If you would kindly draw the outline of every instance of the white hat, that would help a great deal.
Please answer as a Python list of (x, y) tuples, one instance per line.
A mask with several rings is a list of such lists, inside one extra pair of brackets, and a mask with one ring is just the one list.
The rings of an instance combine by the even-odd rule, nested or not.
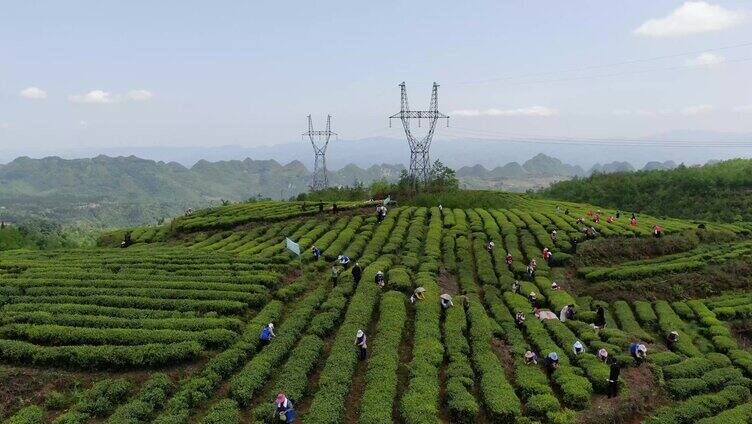
[(604, 348), (602, 348), (598, 350), (598, 355), (604, 357), (608, 357), (608, 353), (606, 349)]
[(536, 296), (535, 292), (531, 292), (530, 295), (531, 296), (535, 297)]
[(375, 274), (379, 275), (383, 275), (383, 271), (379, 271)]
[(525, 354), (524, 356), (529, 359), (534, 357), (536, 355), (533, 352), (528, 350)]
[(647, 351), (647, 349), (645, 345), (644, 344), (640, 344), (639, 346), (638, 344), (637, 350), (643, 353), (646, 353)]
[(363, 331), (359, 329), (356, 334), (357, 337), (359, 338), (364, 336), (364, 332)]
[(444, 299), (450, 301), (452, 300), (452, 296), (448, 294), (445, 293), (440, 296), (441, 299)]
[(550, 359), (555, 361), (558, 360), (558, 354), (555, 352), (550, 352), (548, 356), (549, 358)]
[(268, 327), (272, 329), (274, 328), (274, 324), (273, 323), (269, 323), (268, 326)]
[(421, 287), (417, 287), (415, 290), (416, 293), (422, 293), (426, 291), (426, 289), (424, 287), (420, 286)]
[(575, 350), (584, 350), (584, 348), (581, 342), (579, 340), (575, 342), (573, 346)]
[(676, 331), (671, 331), (670, 334), (673, 335), (678, 336), (678, 332)]
[(489, 244), (491, 246), (495, 246), (494, 242), (492, 241), (490, 241)]
[(340, 255), (338, 256), (338, 260), (340, 260), (344, 257), (341, 255)]

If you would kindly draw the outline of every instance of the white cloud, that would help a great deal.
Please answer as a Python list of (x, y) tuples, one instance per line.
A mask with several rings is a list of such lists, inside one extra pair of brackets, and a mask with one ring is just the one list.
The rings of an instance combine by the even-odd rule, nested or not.
[(611, 112), (613, 116), (625, 117), (629, 116), (654, 118), (680, 115), (687, 116), (695, 116), (712, 112), (717, 108), (711, 105), (695, 105), (677, 109), (669, 109), (667, 108), (654, 110), (652, 109), (616, 109)]
[(714, 67), (721, 64), (725, 61), (724, 57), (711, 53), (705, 53), (701, 54), (695, 58), (686, 61), (686, 66), (707, 67)]
[(704, 1), (688, 1), (664, 18), (650, 19), (634, 30), (634, 34), (650, 37), (676, 37), (724, 30), (736, 26), (746, 19), (746, 12), (728, 10), (718, 5), (712, 5)]
[(153, 97), (153, 95), (150, 91), (144, 90), (132, 90), (123, 95), (104, 91), (102, 90), (93, 90), (83, 94), (75, 94), (68, 97), (70, 101), (76, 103), (99, 104), (106, 104), (117, 103), (125, 101), (147, 101)]
[(92, 90), (87, 93), (83, 94), (70, 95), (68, 98), (71, 102), (78, 103), (103, 104), (115, 103), (118, 99), (110, 93), (100, 90)]
[(88, 127), (88, 122), (83, 120), (79, 121), (79, 127), (83, 129), (89, 128)]
[(151, 92), (147, 90), (139, 89), (141, 90), (135, 90), (129, 91), (126, 95), (126, 99), (134, 101), (145, 101), (149, 100), (154, 96)]
[(504, 110), (498, 109), (493, 109), (479, 110), (475, 109), (467, 110), (460, 110), (454, 111), (450, 114), (452, 115), (473, 117), (478, 116), (522, 116), (545, 117), (553, 116), (558, 114), (558, 110), (552, 108), (541, 106), (532, 106), (530, 107)]
[(26, 99), (35, 100), (41, 100), (47, 98), (47, 93), (46, 91), (34, 86), (30, 86), (20, 91), (19, 96)]
[(650, 117), (654, 117), (670, 115), (673, 112), (669, 109), (654, 110), (646, 109), (638, 109), (634, 110), (624, 109), (618, 109), (611, 112), (616, 116), (629, 116)]
[(698, 105), (694, 106), (684, 107), (680, 112), (683, 115), (688, 116), (692, 116), (704, 114), (708, 113), (714, 110), (714, 107), (710, 105)]
[(0, 129), (6, 129), (10, 128), (10, 124), (6, 122), (0, 122)]
[(745, 105), (734, 107), (733, 110), (735, 112), (748, 113), (752, 113), (752, 104), (750, 105)]

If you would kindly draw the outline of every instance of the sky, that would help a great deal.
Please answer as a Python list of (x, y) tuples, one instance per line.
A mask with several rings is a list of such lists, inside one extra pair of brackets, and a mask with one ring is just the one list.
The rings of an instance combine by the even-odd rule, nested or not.
[[(439, 82), (439, 109), (451, 116), (449, 129), (439, 125), (436, 137), (584, 139), (597, 144), (602, 139), (676, 137), (677, 132), (726, 133), (752, 156), (752, 82), (752, 2), (736, 0), (699, 1), (633, 0), (626, 2), (584, 1), (377, 1), (257, 2), (235, 1), (5, 1), (0, 11), (0, 148), (23, 152), (143, 146), (255, 146), (299, 142), (309, 113), (321, 127), (327, 114), (333, 115), (333, 128), (342, 139), (403, 136), (398, 122), (390, 129), (387, 117), (399, 111), (399, 83), (405, 80), (412, 108), (427, 109), (432, 81)], [(552, 155), (562, 146), (551, 145)]]

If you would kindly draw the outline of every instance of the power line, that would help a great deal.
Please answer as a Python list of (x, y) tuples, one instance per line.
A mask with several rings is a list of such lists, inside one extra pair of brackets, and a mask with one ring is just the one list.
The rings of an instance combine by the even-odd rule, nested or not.
[[(702, 66), (692, 65), (679, 65), (681, 66), (676, 66), (660, 68), (655, 68), (639, 70), (619, 72), (607, 74), (589, 75), (561, 78), (526, 81), (521, 81), (509, 83), (506, 85), (519, 85), (540, 84), (584, 80), (590, 80), (620, 76), (644, 74), (659, 71), (685, 70), (696, 69), (702, 69)], [(723, 61), (724, 64), (732, 64), (752, 61), (752, 57)]]
[(681, 53), (644, 58), (628, 60), (597, 65), (590, 65), (559, 70), (533, 73), (523, 75), (499, 77), (473, 81), (458, 82), (457, 84), (465, 85), (482, 84), (534, 77), (550, 75), (555, 75), (563, 73), (601, 69), (605, 68), (622, 66), (681, 57), (710, 52), (726, 50), (752, 46), (752, 42), (747, 42), (739, 44), (730, 45), (707, 49), (689, 51)]
[[(638, 138), (616, 137), (582, 137), (560, 136), (552, 136), (529, 134), (510, 132), (500, 132), (460, 127), (452, 127), (452, 129), (480, 133), (487, 133), (495, 135), (501, 135), (528, 139), (553, 140), (585, 141), (610, 142), (620, 143), (623, 142), (648, 142), (659, 141), (663, 143), (696, 143), (696, 140), (678, 139), (660, 139)], [(742, 143), (748, 143), (752, 142), (752, 138), (746, 139), (727, 139), (721, 140), (721, 142)]]
[(623, 147), (649, 147), (672, 148), (719, 148), (724, 147), (731, 148), (735, 147), (739, 148), (752, 147), (752, 140), (746, 141), (723, 141), (715, 142), (683, 140), (618, 139), (606, 138), (601, 139), (595, 138), (574, 138), (568, 137), (536, 136), (520, 137), (507, 134), (488, 131), (453, 127), (448, 130), (450, 134), (454, 133), (455, 137), (462, 138), (472, 137), (482, 139), (504, 142), (534, 144), (578, 146)]

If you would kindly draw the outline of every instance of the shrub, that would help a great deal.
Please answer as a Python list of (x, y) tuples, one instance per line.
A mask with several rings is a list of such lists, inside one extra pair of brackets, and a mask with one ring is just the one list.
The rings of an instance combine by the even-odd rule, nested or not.
[(740, 423), (752, 421), (752, 403), (746, 403), (736, 407), (722, 412), (714, 417), (704, 418), (698, 421), (697, 424), (717, 424)]
[(454, 422), (472, 423), (480, 408), (471, 392), (474, 385), (474, 372), (468, 356), (470, 348), (466, 338), (467, 324), (464, 308), (460, 307), (446, 309), (444, 327), (444, 339), (448, 360), (446, 371), (447, 404)]
[[(353, 345), (354, 335), (358, 329), (366, 328), (378, 299), (379, 289), (375, 284), (360, 284), (356, 289), (337, 335), (332, 345), (330, 353), (319, 379), (319, 389), (313, 399), (309, 412), (308, 421), (320, 423), (339, 423), (344, 410), (344, 401), (349, 391), (352, 380), (352, 376), (357, 366), (357, 348)], [(368, 282), (373, 281), (377, 270), (387, 270), (391, 264), (390, 259), (380, 259), (365, 267), (363, 274), (364, 281)]]
[(277, 377), (277, 384), (272, 392), (275, 393), (283, 392), (294, 403), (301, 400), (305, 394), (310, 382), (308, 378), (323, 353), (324, 343), (321, 339), (313, 335), (309, 335), (303, 337), (293, 351)]
[(530, 397), (525, 404), (526, 408), (526, 412), (533, 416), (543, 417), (552, 412), (558, 411), (560, 408), (558, 400), (551, 394), (538, 394)]
[(75, 408), (84, 413), (96, 416), (103, 416), (112, 412), (117, 405), (126, 398), (129, 393), (133, 388), (133, 383), (125, 379), (105, 379), (96, 383), (89, 389), (84, 392), (82, 397), (77, 403)]
[(676, 423), (680, 424), (696, 422), (698, 419), (711, 416), (719, 412), (739, 404), (745, 401), (749, 398), (750, 392), (748, 388), (740, 386), (729, 386), (716, 393), (695, 396), (677, 404), (660, 408), (653, 417), (648, 418), (645, 422), (650, 424)]
[(406, 268), (397, 266), (393, 268), (388, 271), (386, 280), (389, 286), (395, 290), (412, 293), (412, 283), (410, 277)]
[(735, 365), (742, 369), (748, 377), (752, 377), (752, 353), (750, 353), (745, 350), (737, 349), (732, 350), (727, 353)]
[(146, 381), (138, 394), (128, 402), (118, 407), (115, 411), (108, 419), (105, 423), (112, 424), (137, 424), (147, 420), (151, 415), (155, 409), (162, 406), (166, 400), (167, 396), (172, 384), (167, 375), (160, 373), (155, 373), (150, 379)]
[(506, 379), (501, 363), (491, 349), (492, 332), (484, 308), (478, 299), (474, 297), (469, 297), (467, 310), (470, 326), (469, 338), (472, 349), (473, 362), (480, 375), (480, 391), (490, 414), (497, 421), (509, 420), (513, 419), (521, 414), (520, 402), (513, 388)]
[(368, 360), (368, 368), (365, 378), (366, 383), (360, 405), (359, 423), (385, 423), (391, 420), (394, 399), (397, 392), (397, 371), (399, 364), (399, 346), (402, 339), (402, 332), (406, 318), (405, 296), (400, 293), (392, 291), (385, 293), (382, 297), (377, 333), (372, 345), (370, 356)]
[(698, 377), (710, 370), (717, 367), (725, 367), (731, 365), (730, 359), (721, 354), (710, 354), (705, 357), (692, 357), (678, 363), (667, 365), (663, 367), (663, 372), (666, 378), (679, 378)]
[[(443, 361), (444, 350), (441, 340), (439, 321), (440, 317), (439, 288), (431, 274), (425, 275), (419, 274), (417, 283), (427, 289), (424, 301), (417, 302), (415, 308), (414, 333), (412, 359), (409, 365), (410, 375), (407, 390), (403, 392), (400, 404), (400, 410), (403, 417), (408, 424), (438, 421), (438, 406), (439, 388), (438, 369)], [(459, 216), (455, 209), (455, 219)]]
[(203, 417), (200, 421), (201, 424), (225, 424), (240, 423), (240, 411), (238, 405), (234, 400), (225, 398), (219, 401), (210, 408), (206, 416)]
[(52, 410), (62, 410), (71, 404), (72, 398), (65, 394), (55, 390), (52, 390), (45, 395), (45, 407)]
[(324, 299), (325, 292), (324, 288), (319, 288), (308, 295), (298, 303), (279, 327), (277, 336), (238, 373), (231, 379), (229, 387), (232, 398), (242, 405), (248, 405), (258, 390), (262, 388), (272, 371), (276, 369), (289, 351), (294, 345), (308, 324), (313, 312)]
[(139, 367), (149, 367), (187, 360), (197, 357), (204, 351), (202, 345), (194, 341), (189, 341), (170, 344), (154, 343), (136, 346), (115, 346), (111, 345), (97, 346), (58, 346), (52, 347), (40, 346), (21, 341), (7, 340), (0, 340), (0, 357), (11, 361), (29, 363), (37, 365), (57, 365), (64, 364), (71, 367), (89, 369), (109, 368), (113, 369)]
[(654, 325), (658, 323), (658, 319), (654, 311), (650, 302), (642, 301), (635, 301), (634, 303), (636, 315), (639, 321), (644, 325)]
[(673, 310), (669, 304), (665, 301), (657, 301), (654, 305), (655, 311), (658, 317), (658, 324), (663, 334), (667, 336), (672, 331), (677, 331), (679, 335), (679, 339), (676, 345), (677, 351), (688, 356), (701, 356), (702, 354), (698, 348), (693, 345), (691, 337), (684, 331), (685, 325), (679, 317)]
[(648, 361), (657, 365), (661, 367), (665, 367), (665, 366), (679, 363), (683, 359), (673, 352), (668, 351), (659, 352), (651, 353), (648, 357)]
[(277, 320), (282, 311), (282, 303), (278, 301), (271, 301), (249, 322), (243, 334), (233, 346), (212, 358), (198, 374), (182, 381), (178, 390), (168, 402), (164, 412), (158, 416), (154, 422), (158, 424), (170, 424), (187, 421), (190, 409), (208, 399), (211, 394), (218, 387), (222, 380), (230, 376), (242, 363), (249, 354), (257, 350), (259, 343), (259, 330), (268, 323)]
[(3, 424), (40, 424), (44, 423), (44, 411), (38, 406), (34, 405), (30, 405), (23, 408), (18, 411), (12, 416), (3, 422)]

